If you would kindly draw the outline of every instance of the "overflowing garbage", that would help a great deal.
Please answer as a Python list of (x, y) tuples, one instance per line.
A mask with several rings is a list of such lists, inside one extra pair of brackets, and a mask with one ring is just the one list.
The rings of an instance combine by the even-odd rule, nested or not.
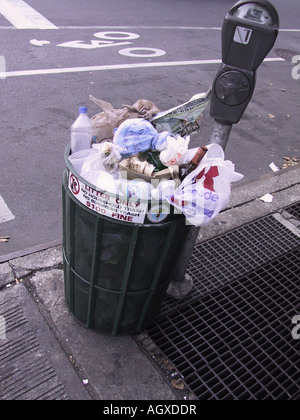
[(86, 107), (80, 107), (80, 114), (71, 129), (71, 151), (69, 159), (75, 171), (85, 180), (100, 190), (134, 202), (147, 201), (164, 201), (175, 208), (176, 212), (184, 214), (188, 223), (199, 226), (209, 223), (228, 204), (231, 190), (231, 183), (242, 179), (243, 175), (236, 172), (234, 164), (225, 159), (223, 149), (218, 144), (200, 145), (196, 148), (189, 148), (190, 136), (199, 130), (203, 116), (203, 112), (210, 100), (211, 92), (196, 95), (188, 102), (162, 113), (150, 100), (140, 100), (131, 106), (124, 104), (122, 109), (115, 109), (109, 103), (90, 96), (91, 100), (103, 110), (89, 120)]

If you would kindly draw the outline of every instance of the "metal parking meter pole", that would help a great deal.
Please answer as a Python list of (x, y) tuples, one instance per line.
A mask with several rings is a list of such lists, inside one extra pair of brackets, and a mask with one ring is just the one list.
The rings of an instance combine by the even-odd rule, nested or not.
[[(253, 95), (256, 79), (256, 70), (273, 47), (279, 32), (279, 19), (277, 11), (268, 0), (258, 0), (248, 1), (240, 0), (232, 7), (225, 17), (222, 30), (222, 64), (216, 75), (212, 87), (212, 93), (210, 113), (214, 120), (214, 125), (209, 144), (217, 143), (225, 150), (233, 124), (239, 122)], [(191, 226), (189, 230), (188, 236), (173, 272), (167, 294), (176, 299), (182, 299), (192, 290), (193, 284), (192, 280), (186, 271), (196, 243), (200, 227)]]
[(220, 145), (223, 149), (225, 151), (228, 141), (231, 132), (232, 126), (231, 124), (223, 124), (215, 120), (214, 123), (213, 129), (209, 142), (209, 144), (216, 144)]

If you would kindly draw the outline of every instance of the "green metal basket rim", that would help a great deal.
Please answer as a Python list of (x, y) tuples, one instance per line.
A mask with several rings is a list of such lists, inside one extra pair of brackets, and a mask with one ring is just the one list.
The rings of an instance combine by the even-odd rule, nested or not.
[(92, 215), (103, 219), (108, 222), (116, 224), (135, 227), (140, 228), (154, 228), (161, 229), (173, 224), (178, 224), (182, 223), (185, 218), (183, 214), (178, 214), (179, 217), (174, 220), (172, 220), (165, 222), (163, 221), (159, 223), (131, 223), (110, 218), (110, 217), (100, 214), (94, 211), (83, 204), (71, 193), (68, 187), (68, 183), (67, 179), (68, 177), (66, 169), (63, 173), (63, 184), (66, 192), (71, 200), (72, 200), (82, 209)]
[[(72, 164), (68, 158), (69, 158), (71, 149), (71, 144), (69, 143), (65, 150), (64, 157), (66, 165), (69, 171), (77, 177), (81, 182), (90, 187), (96, 191), (103, 193), (111, 197), (116, 198), (116, 195), (112, 193), (105, 190), (103, 190), (91, 183), (82, 177), (74, 168)], [(140, 199), (140, 202), (145, 204), (149, 204), (149, 202), (155, 205), (160, 204), (158, 205), (162, 205), (164, 204), (170, 206), (170, 205), (167, 200), (152, 200)], [(134, 201), (129, 199), (128, 199), (128, 201)]]

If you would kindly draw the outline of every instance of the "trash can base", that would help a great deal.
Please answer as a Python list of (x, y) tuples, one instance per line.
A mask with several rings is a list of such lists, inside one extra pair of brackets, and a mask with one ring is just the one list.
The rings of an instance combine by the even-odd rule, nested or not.
[[(169, 285), (175, 265), (190, 229), (182, 214), (171, 214), (167, 217), (152, 222), (145, 217), (145, 223), (134, 223), (113, 218), (98, 212), (77, 199), (79, 192), (85, 194), (81, 186), (84, 181), (76, 172), (73, 176), (73, 168), (68, 160), (66, 152), (66, 161), (68, 169), (63, 175), (62, 195), (63, 209), (63, 250), (65, 297), (68, 308), (74, 319), (87, 328), (105, 335), (117, 336), (137, 333), (153, 323), (157, 316)], [(94, 186), (83, 184), (90, 188), (98, 195), (109, 201), (111, 199)], [(152, 210), (153, 202), (145, 202), (147, 206)], [(161, 202), (158, 206), (163, 208), (165, 204)]]
[(190, 294), (193, 288), (193, 281), (190, 275), (186, 274), (185, 273), (184, 280), (180, 282), (171, 281), (168, 287), (166, 294), (167, 296), (176, 300), (181, 300), (183, 299)]

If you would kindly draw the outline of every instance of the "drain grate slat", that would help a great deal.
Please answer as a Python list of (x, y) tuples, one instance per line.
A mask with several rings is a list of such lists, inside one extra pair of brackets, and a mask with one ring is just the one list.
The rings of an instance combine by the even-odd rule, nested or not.
[(300, 203), (296, 203), (284, 209), (298, 220), (300, 220)]
[(187, 272), (193, 279), (194, 286), (193, 293), (183, 301), (175, 303), (173, 299), (167, 298), (164, 301), (160, 312), (161, 316), (177, 310), (181, 307), (194, 300), (211, 293), (234, 280), (242, 277), (256, 270), (263, 265), (272, 261), (300, 246), (300, 239), (278, 221), (272, 216), (268, 216), (264, 218), (229, 232), (221, 236), (200, 244), (196, 246), (189, 264)]
[[(253, 400), (279, 400), (300, 399), (300, 340), (292, 339), (292, 317), (300, 312), (300, 239), (271, 216), (197, 246), (189, 269), (196, 284), (192, 296), (179, 304), (170, 300), (163, 309), (155, 325), (148, 328), (147, 332), (157, 346), (176, 368), (182, 377), (188, 389), (200, 400), (238, 399)], [(203, 287), (203, 270), (196, 264), (198, 260), (204, 265), (206, 274)], [(214, 257), (209, 256), (212, 250), (216, 253)], [(232, 252), (233, 258), (226, 258)]]

